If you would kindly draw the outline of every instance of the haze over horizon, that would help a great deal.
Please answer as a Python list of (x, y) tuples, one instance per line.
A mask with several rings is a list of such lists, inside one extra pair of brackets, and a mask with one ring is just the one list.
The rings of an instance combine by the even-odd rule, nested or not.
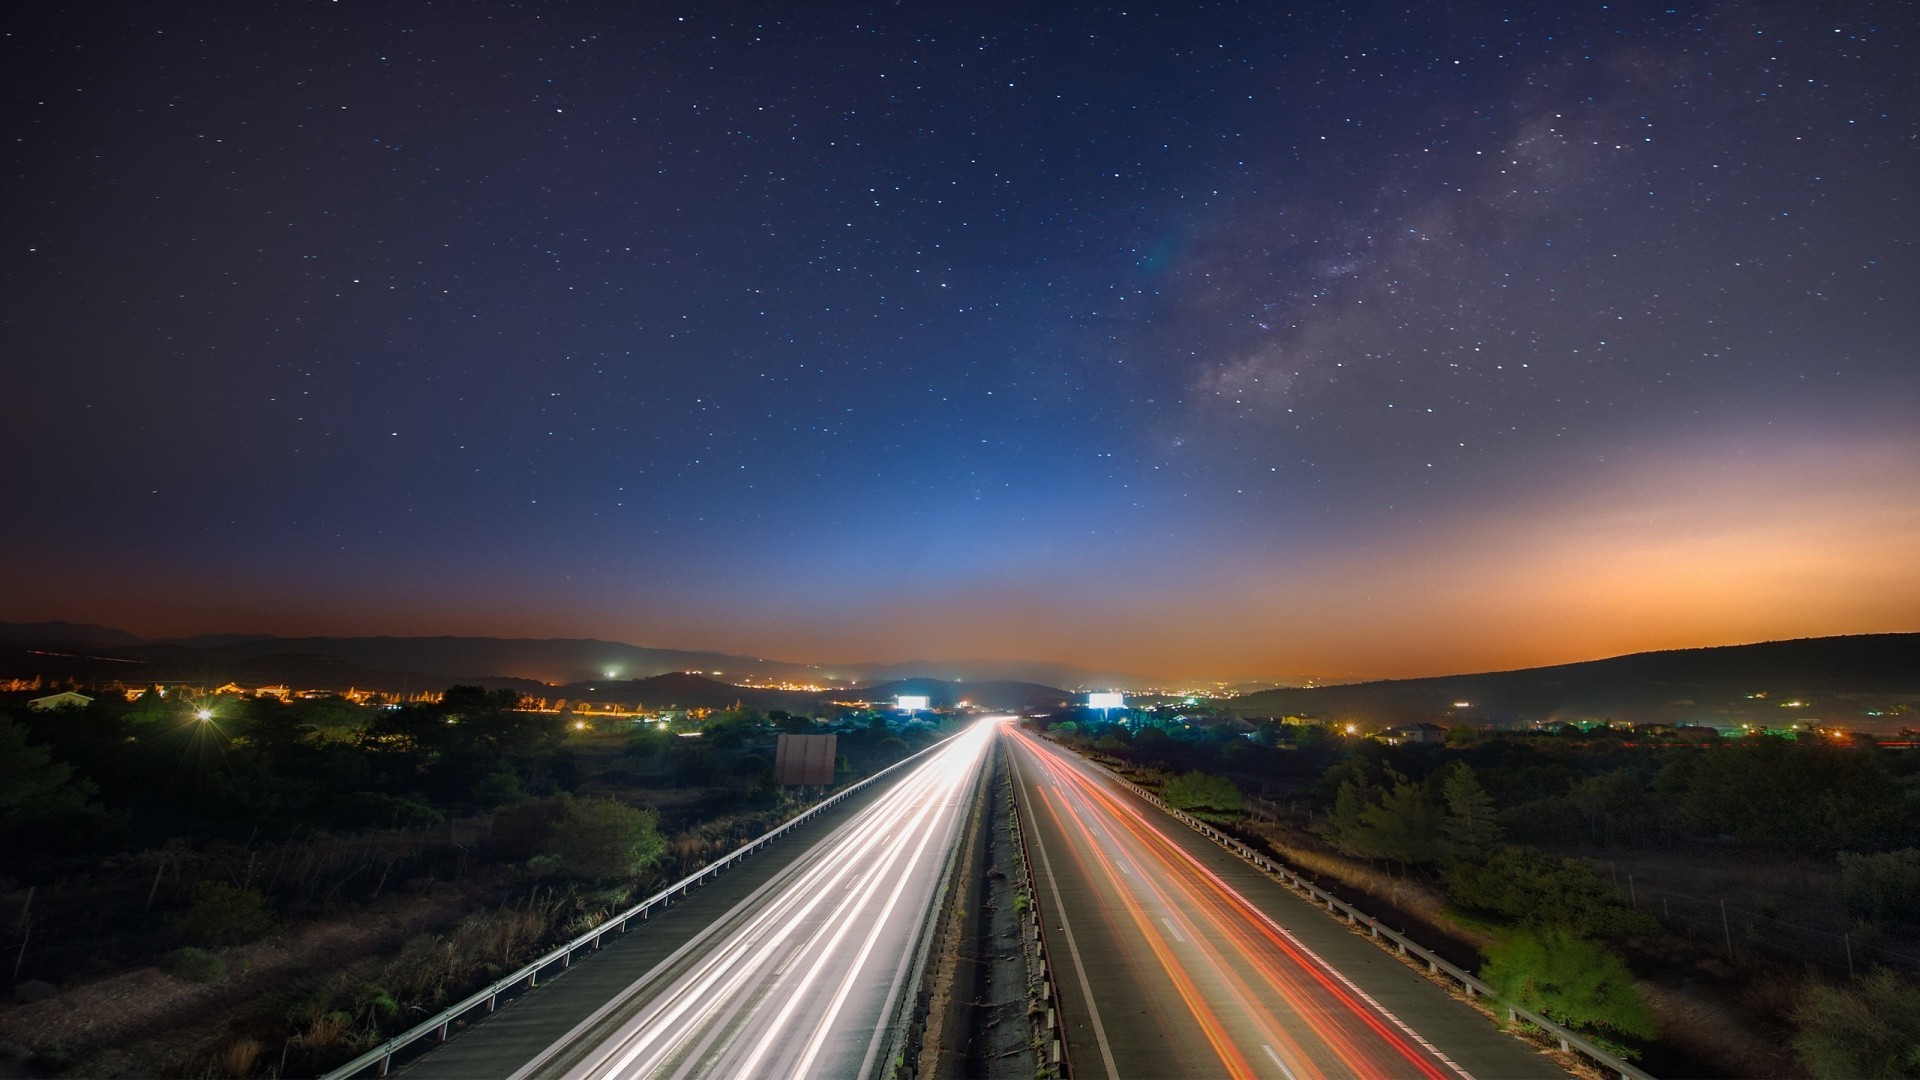
[(456, 10), (73, 5), (11, 16), (0, 304), (15, 375), (0, 455), (18, 464), (20, 520), (0, 544), (0, 618), (95, 622), (158, 638), (213, 632), (583, 637), (810, 662), (1025, 657), (1167, 677), (1400, 677), (1515, 668), (1662, 649), (1920, 628), (1920, 263), (1914, 246), (1912, 12), (1899, 4), (1724, 3), (1662, 8), (1211, 9), (1187, 14), (754, 5), (524, 7), (483, 1)]

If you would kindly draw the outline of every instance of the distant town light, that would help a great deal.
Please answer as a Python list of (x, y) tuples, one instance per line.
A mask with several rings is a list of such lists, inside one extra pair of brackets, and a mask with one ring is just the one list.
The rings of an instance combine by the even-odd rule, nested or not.
[(1452, 703), (1454, 708), (1467, 708), (1471, 706), (1471, 702), (1467, 701), (1456, 701)]

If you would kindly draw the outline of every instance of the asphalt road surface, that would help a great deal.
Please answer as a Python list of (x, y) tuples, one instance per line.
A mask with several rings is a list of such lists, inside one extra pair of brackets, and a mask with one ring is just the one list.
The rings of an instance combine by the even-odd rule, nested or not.
[(1494, 1023), (1278, 883), (1140, 799), (1070, 752), (1009, 726), (1005, 729), (1062, 1002), (1070, 1058), (1077, 1078), (1270, 1077), (1279, 1080), (1360, 1077), (1492, 1080), (1567, 1076), (1551, 1059), (1500, 1031)]
[(876, 801), (517, 1069), (510, 1064), (500, 1075), (571, 1078), (650, 1077), (861, 1077), (877, 1075), (891, 1063), (880, 1060), (910, 976), (911, 961), (995, 733), (997, 722), (981, 721), (929, 756)]

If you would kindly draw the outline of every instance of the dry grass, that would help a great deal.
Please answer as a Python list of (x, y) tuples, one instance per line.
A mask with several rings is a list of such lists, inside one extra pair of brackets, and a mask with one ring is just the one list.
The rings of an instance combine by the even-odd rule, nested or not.
[(227, 1045), (214, 1059), (214, 1069), (225, 1077), (244, 1078), (251, 1074), (265, 1048), (264, 1043), (249, 1037), (243, 1037)]
[(1778, 1036), (1769, 1037), (1753, 1013), (1739, 1002), (1727, 1000), (1716, 988), (1698, 985), (1676, 986), (1655, 980), (1636, 980), (1636, 986), (1661, 1022), (1663, 1041), (1700, 1060), (1720, 1064), (1732, 1075), (1759, 1078), (1802, 1076), (1801, 1070)]

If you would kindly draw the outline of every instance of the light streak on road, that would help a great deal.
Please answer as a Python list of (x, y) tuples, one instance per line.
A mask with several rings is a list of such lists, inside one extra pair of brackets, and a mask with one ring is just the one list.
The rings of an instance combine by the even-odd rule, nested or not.
[(513, 1075), (519, 1078), (564, 1076), (570, 1080), (652, 1077), (865, 1077), (891, 1066), (878, 1060), (905, 987), (916, 942), (934, 904), (947, 859), (1001, 720), (978, 721), (919, 764), (876, 802)]
[[(1153, 998), (1155, 1011), (1175, 1033), (1192, 1033), (1179, 1048), (1159, 1048), (1188, 1075), (1317, 1080), (1340, 1077), (1460, 1080), (1470, 1075), (1165, 833), (1165, 817), (1129, 799), (1084, 762), (1009, 726), (1029, 813), (1051, 851), (1051, 863), (1081, 889), (1067, 912), (1084, 939), (1090, 929), (1138, 958), (1134, 988), (1086, 987), (1088, 1001), (1113, 1002), (1118, 994)], [(1108, 1065), (1109, 1076), (1142, 1069), (1118, 1051), (1119, 1070), (1105, 1054), (1076, 1060)]]

